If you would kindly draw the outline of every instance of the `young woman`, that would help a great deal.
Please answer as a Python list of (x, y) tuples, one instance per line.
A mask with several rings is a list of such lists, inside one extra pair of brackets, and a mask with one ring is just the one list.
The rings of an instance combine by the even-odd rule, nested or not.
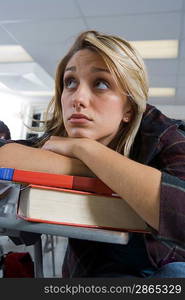
[(49, 109), (51, 116), (46, 122), (45, 135), (37, 140), (11, 142), (6, 145), (4, 140), (0, 149), (0, 165), (4, 166), (58, 173), (92, 176), (97, 176), (128, 203), (145, 221), (151, 229), (151, 234), (130, 233), (130, 239), (127, 246), (70, 239), (63, 266), (63, 277), (109, 277), (113, 276), (120, 277), (132, 276), (137, 277), (185, 277), (185, 175), (185, 126), (183, 122), (169, 119), (154, 107), (146, 104), (148, 96), (148, 80), (143, 60), (134, 48), (126, 41), (118, 37), (104, 34), (94, 31), (88, 31), (79, 35), (72, 47), (60, 63), (57, 69), (55, 95), (50, 104)]

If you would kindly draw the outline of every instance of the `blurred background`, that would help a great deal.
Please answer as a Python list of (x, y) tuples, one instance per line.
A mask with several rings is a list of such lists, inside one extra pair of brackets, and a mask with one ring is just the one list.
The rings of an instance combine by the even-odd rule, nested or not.
[(83, 30), (93, 29), (109, 33), (117, 34), (135, 44), (145, 60), (148, 70), (150, 82), (150, 94), (149, 103), (154, 104), (171, 117), (179, 119), (185, 119), (185, 0), (92, 0), (5, 0), (0, 0), (0, 118), (9, 126), (13, 139), (22, 138), (27, 138), (38, 133), (31, 132), (22, 124), (25, 123), (30, 126), (39, 126), (31, 118), (42, 119), (47, 105), (53, 94), (55, 71), (58, 63), (66, 52), (76, 36)]

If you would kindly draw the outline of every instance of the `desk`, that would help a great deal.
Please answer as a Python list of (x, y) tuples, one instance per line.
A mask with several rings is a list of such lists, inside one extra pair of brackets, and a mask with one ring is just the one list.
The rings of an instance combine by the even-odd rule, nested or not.
[(3, 235), (15, 238), (21, 237), (19, 238), (27, 245), (34, 245), (35, 269), (35, 277), (43, 277), (43, 268), (42, 251), (41, 234), (46, 234), (65, 237), (81, 239), (96, 241), (119, 244), (128, 244), (128, 233), (116, 231), (100, 229), (89, 228), (72, 226), (68, 226), (52, 224), (29, 222), (19, 218), (16, 215), (17, 203), (19, 196), (20, 188), (20, 184), (10, 183), (4, 183), (4, 181), (0, 181), (0, 191), (9, 184), (9, 188), (8, 192), (0, 201), (0, 235)]

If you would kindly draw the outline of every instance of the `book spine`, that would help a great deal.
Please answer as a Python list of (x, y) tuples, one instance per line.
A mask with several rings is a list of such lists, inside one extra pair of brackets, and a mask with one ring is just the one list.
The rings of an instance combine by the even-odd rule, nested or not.
[(55, 187), (61, 187), (70, 189), (74, 188), (72, 186), (73, 180), (73, 176), (63, 175), (47, 173), (42, 172), (38, 172), (22, 170), (15, 169), (14, 173), (13, 180), (17, 182), (21, 182), (30, 184), (34, 184)]
[(14, 169), (12, 168), (0, 168), (0, 179), (3, 180), (13, 181)]
[(0, 179), (23, 183), (41, 185), (45, 186), (58, 187), (62, 188), (78, 190), (90, 192), (98, 194), (112, 196), (114, 193), (110, 188), (97, 178), (93, 178), (77, 176), (65, 175), (31, 171), (15, 169), (11, 168), (0, 168)]
[(114, 193), (110, 188), (97, 178), (80, 177), (74, 176), (73, 181), (73, 189), (78, 190), (82, 190), (95, 193), (104, 195), (108, 195), (112, 196), (113, 192)]
[(97, 178), (91, 178), (78, 176), (64, 175), (47, 173), (30, 171), (23, 170), (19, 170), (15, 169), (14, 173), (13, 180), (17, 182), (21, 182), (31, 184), (41, 185), (45, 186), (58, 187), (62, 188), (78, 190), (90, 192), (104, 195), (108, 195), (112, 196), (113, 192), (112, 190)]

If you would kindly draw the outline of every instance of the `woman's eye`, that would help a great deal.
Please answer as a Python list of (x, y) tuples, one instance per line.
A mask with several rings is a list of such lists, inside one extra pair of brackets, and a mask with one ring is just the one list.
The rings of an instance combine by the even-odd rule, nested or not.
[(76, 80), (73, 78), (67, 78), (69, 79), (65, 79), (64, 82), (65, 87), (71, 89), (75, 88), (77, 84)]
[(98, 80), (95, 85), (96, 87), (96, 88), (104, 90), (109, 88), (109, 84), (105, 81), (101, 80)]

